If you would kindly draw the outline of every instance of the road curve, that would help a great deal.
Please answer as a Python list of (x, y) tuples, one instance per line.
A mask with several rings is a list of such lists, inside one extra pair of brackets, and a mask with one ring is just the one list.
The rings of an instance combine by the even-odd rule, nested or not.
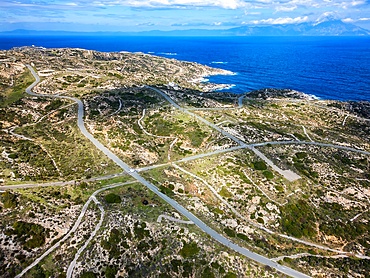
[[(281, 265), (273, 261), (268, 258), (253, 252), (232, 242), (208, 226), (193, 214), (171, 198), (159, 191), (157, 187), (142, 177), (138, 172), (131, 168), (96, 139), (88, 132), (84, 124), (84, 109), (82, 101), (76, 98), (66, 96), (52, 95), (42, 95), (36, 94), (31, 91), (37, 84), (41, 80), (31, 65), (26, 65), (36, 80), (25, 90), (28, 94), (39, 97), (46, 97), (66, 99), (72, 100), (78, 104), (78, 108), (77, 123), (79, 128), (85, 137), (87, 138), (99, 149), (127, 173), (135, 179), (144, 185), (153, 192), (200, 228), (201, 230), (209, 235), (217, 241), (231, 249), (257, 262), (271, 267), (282, 273), (292, 277), (310, 277), (300, 272), (295, 270)], [(157, 91), (178, 109), (185, 110), (171, 100), (169, 97), (159, 90)], [(234, 137), (233, 140), (244, 147), (245, 143)], [(185, 112), (200, 119), (199, 120), (204, 121), (204, 119), (192, 113), (184, 111)], [(220, 132), (225, 135), (226, 132), (220, 129)], [(216, 125), (214, 129), (219, 129)], [(210, 124), (208, 120), (206, 124)]]
[(71, 234), (75, 232), (79, 226), (88, 208), (91, 201), (94, 201), (95, 196), (99, 193), (105, 190), (111, 189), (117, 187), (134, 183), (136, 183), (132, 181), (130, 181), (130, 182), (114, 184), (100, 189), (96, 191), (92, 194), (88, 200), (84, 205), (74, 225), (73, 226), (66, 235), (55, 244), (52, 246), (39, 257), (31, 264), (24, 269), (21, 273), (14, 277), (17, 278), (22, 277), (25, 273), (31, 269), (39, 263), (47, 256), (55, 250), (66, 240), (71, 236)]

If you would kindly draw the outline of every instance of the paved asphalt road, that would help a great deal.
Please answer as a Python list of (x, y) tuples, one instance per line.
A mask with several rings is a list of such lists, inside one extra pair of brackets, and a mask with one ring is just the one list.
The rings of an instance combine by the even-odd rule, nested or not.
[[(29, 86), (26, 90), (27, 93), (34, 96), (48, 97), (66, 99), (72, 100), (78, 104), (78, 117), (77, 124), (84, 136), (86, 137), (99, 149), (127, 173), (144, 185), (173, 207), (196, 225), (203, 231), (222, 244), (239, 253), (255, 261), (273, 268), (280, 272), (293, 277), (309, 277), (309, 276), (290, 268), (281, 265), (263, 256), (253, 252), (236, 244), (235, 244), (208, 226), (189, 211), (183, 207), (174, 200), (159, 191), (157, 187), (142, 177), (138, 172), (131, 168), (91, 135), (87, 130), (84, 124), (84, 109), (82, 101), (76, 98), (56, 95), (39, 95), (32, 92), (32, 88), (40, 81), (39, 77), (31, 66), (27, 65), (27, 66), (35, 78), (37, 80)], [(172, 101), (169, 97), (159, 90), (154, 88), (159, 93), (177, 108), (197, 118), (202, 122), (206, 121), (208, 125), (212, 124), (197, 115), (185, 110)], [(245, 145), (245, 143), (231, 135), (214, 125), (215, 129), (220, 131), (224, 135), (230, 138), (231, 136), (234, 141), (243, 146)]]
[(227, 132), (216, 125), (210, 122), (196, 114), (188, 110), (183, 108), (180, 106), (175, 102), (166, 94), (165, 93), (158, 89), (153, 87), (147, 86), (147, 88), (151, 89), (158, 93), (163, 97), (174, 107), (185, 113), (186, 113), (191, 116), (211, 127), (219, 132), (226, 137), (227, 137), (235, 142), (241, 146), (246, 146), (246, 145), (243, 141)]

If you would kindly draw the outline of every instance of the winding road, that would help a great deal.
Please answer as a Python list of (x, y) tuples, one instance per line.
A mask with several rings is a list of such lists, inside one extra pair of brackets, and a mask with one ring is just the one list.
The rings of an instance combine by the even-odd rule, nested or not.
[[(84, 107), (82, 101), (76, 98), (65, 96), (42, 94), (40, 95), (32, 92), (32, 89), (39, 83), (40, 79), (34, 69), (30, 65), (26, 65), (36, 79), (26, 90), (27, 93), (33, 96), (40, 97), (46, 97), (72, 100), (78, 104), (78, 108), (77, 123), (79, 128), (85, 137), (89, 139), (92, 143), (129, 175), (145, 186), (174, 208), (180, 213), (191, 221), (203, 231), (222, 244), (235, 251), (257, 262), (271, 267), (282, 273), (292, 277), (309, 277), (309, 276), (288, 267), (283, 266), (268, 258), (253, 252), (232, 242), (211, 228), (189, 211), (171, 198), (159, 191), (157, 187), (145, 179), (136, 171), (124, 162), (96, 139), (88, 132), (84, 124)], [(161, 95), (175, 107), (186, 113), (187, 113), (217, 130), (222, 134), (230, 138), (242, 146), (247, 145), (237, 138), (199, 116), (184, 109), (177, 105), (174, 101), (161, 91), (155, 88), (152, 88)], [(39, 257), (35, 262), (22, 271), (17, 277), (20, 277), (30, 269), (41, 261)]]
[(31, 269), (39, 263), (47, 256), (55, 250), (75, 232), (76, 232), (91, 202), (92, 201), (96, 200), (96, 195), (103, 191), (117, 187), (134, 183), (137, 181), (132, 181), (130, 182), (114, 184), (112, 185), (98, 190), (93, 193), (88, 200), (84, 205), (77, 219), (77, 220), (73, 226), (66, 235), (55, 244), (52, 246), (31, 264), (24, 269), (21, 273), (16, 276), (16, 278), (22, 277), (25, 273)]

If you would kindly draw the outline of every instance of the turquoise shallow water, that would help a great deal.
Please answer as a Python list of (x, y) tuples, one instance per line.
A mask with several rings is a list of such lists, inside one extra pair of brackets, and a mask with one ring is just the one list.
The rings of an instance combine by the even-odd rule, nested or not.
[(325, 99), (350, 100), (365, 100), (370, 101), (370, 37), (204, 37), (129, 37), (95, 36), (65, 36), (61, 37), (53, 36), (9, 36), (0, 38), (0, 49), (9, 49), (16, 46), (33, 45), (47, 47), (77, 47), (102, 51), (123, 51), (142, 52), (176, 59), (196, 62), (233, 71), (236, 75), (211, 77), (209, 81), (236, 85), (228, 90), (237, 93), (268, 87), (293, 89)]

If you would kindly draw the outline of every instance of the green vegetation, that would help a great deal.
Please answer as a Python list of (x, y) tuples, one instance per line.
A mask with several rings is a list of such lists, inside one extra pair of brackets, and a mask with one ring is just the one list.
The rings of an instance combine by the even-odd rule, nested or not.
[(222, 197), (228, 198), (232, 197), (232, 195), (225, 186), (223, 186), (219, 193)]
[(211, 268), (208, 265), (204, 270), (201, 276), (203, 278), (213, 278), (215, 277), (214, 273), (213, 273)]
[(105, 270), (105, 277), (108, 278), (113, 278), (115, 277), (118, 270), (118, 268), (114, 266), (107, 266)]
[(254, 169), (263, 171), (266, 170), (267, 170), (267, 166), (265, 162), (261, 160), (262, 161), (257, 161), (253, 163), (253, 165)]
[[(114, 228), (110, 231), (110, 234), (108, 240), (104, 240), (104, 238), (101, 242), (101, 245), (104, 249), (109, 251), (109, 254), (110, 258), (118, 258), (120, 254), (120, 246), (125, 248), (129, 248), (129, 247), (125, 239), (125, 237), (131, 238), (131, 234), (124, 234), (121, 230)], [(111, 273), (112, 272), (116, 269), (112, 268), (114, 269), (110, 269)], [(110, 268), (112, 267), (108, 267), (106, 268)]]
[(350, 276), (350, 273), (358, 273), (358, 276), (368, 277), (370, 266), (370, 260), (353, 258), (350, 257), (346, 258), (320, 258), (312, 256), (308, 256), (300, 259), (303, 260), (312, 267), (316, 269), (328, 269), (332, 274), (334, 269), (337, 273), (341, 273), (343, 275), (335, 275), (338, 276), (346, 277)]
[(263, 172), (263, 175), (269, 180), (273, 179), (274, 177), (273, 173), (271, 171), (267, 171), (267, 170)]
[(3, 85), (0, 88), (1, 88), (0, 99), (0, 107), (6, 107), (16, 102), (20, 99), (25, 95), (25, 89), (30, 85), (33, 83), (34, 79), (30, 71), (27, 69), (20, 75), (15, 77), (13, 83), (14, 81), (14, 86), (7, 87)]
[(122, 201), (120, 196), (113, 193), (110, 193), (106, 195), (105, 194), (104, 198), (107, 203), (120, 203)]
[(4, 208), (15, 208), (17, 205), (17, 196), (14, 194), (8, 191), (7, 191), (1, 194), (1, 201), (3, 202), (4, 206)]
[(280, 220), (283, 231), (292, 236), (299, 238), (304, 237), (309, 238), (313, 238), (316, 236), (315, 223), (316, 219), (312, 209), (306, 201), (301, 199), (295, 202), (290, 202), (281, 208), (281, 220)]
[(173, 191), (169, 188), (162, 185), (160, 185), (159, 189), (161, 190), (159, 191), (165, 194), (170, 197), (174, 195)]
[(224, 232), (230, 237), (232, 237), (232, 238), (236, 236), (236, 235), (235, 231), (229, 228), (224, 228)]
[(294, 155), (296, 156), (298, 160), (302, 160), (306, 158), (307, 157), (307, 153), (305, 152), (298, 152)]
[(79, 277), (82, 278), (96, 278), (97, 276), (94, 272), (90, 271), (86, 272), (85, 272)]
[[(38, 138), (37, 141), (42, 143), (43, 149), (39, 144), (28, 141), (20, 141), (17, 152), (19, 155), (18, 161), (22, 162), (23, 160), (40, 169), (41, 173), (36, 171), (32, 180), (45, 179), (45, 177), (59, 177), (61, 172), (62, 176), (69, 179), (83, 178), (88, 178), (94, 175), (103, 174), (118, 168), (100, 151), (94, 147), (90, 141), (82, 135), (76, 125), (75, 119), (71, 119), (63, 122), (63, 125), (55, 125), (45, 120), (31, 126), (20, 128), (19, 133), (31, 138)], [(50, 156), (52, 157), (58, 169), (55, 168)]]
[(227, 272), (224, 277), (225, 278), (237, 278), (238, 277), (235, 273), (231, 272)]
[(364, 235), (366, 235), (370, 228), (370, 224), (368, 223), (355, 222), (347, 223), (343, 223), (342, 221), (338, 220), (336, 221), (332, 221), (320, 223), (319, 227), (321, 232), (325, 233), (327, 235), (333, 235), (337, 237), (339, 237), (348, 241), (351, 241), (356, 239)]
[(55, 110), (60, 108), (67, 103), (65, 102), (67, 101), (65, 101), (61, 99), (51, 99), (49, 104), (46, 106), (45, 107), (45, 111), (47, 112)]
[(138, 240), (143, 240), (145, 238), (150, 236), (150, 234), (149, 230), (146, 229), (146, 223), (144, 222), (138, 223), (140, 222), (136, 222), (134, 226), (134, 231), (135, 235)]
[(44, 180), (49, 177), (58, 176), (58, 173), (52, 162), (50, 158), (45, 151), (38, 145), (33, 142), (27, 140), (23, 140), (17, 143), (17, 148), (15, 151), (16, 156), (15, 161), (20, 163), (21, 162), (27, 163), (31, 166), (39, 170), (37, 171), (30, 171), (28, 175), (22, 177), (25, 180)]
[(34, 248), (42, 246), (45, 242), (45, 238), (48, 233), (48, 231), (42, 226), (38, 224), (25, 222), (23, 221), (16, 221), (13, 225), (13, 230), (9, 233), (15, 234), (24, 245), (25, 247), (33, 249)]
[(200, 249), (195, 242), (188, 243), (184, 242), (182, 249), (179, 252), (180, 255), (184, 258), (189, 258), (194, 256), (199, 253)]
[(250, 240), (248, 236), (242, 233), (237, 233), (237, 237), (247, 242), (251, 241)]
[(305, 152), (297, 152), (293, 158), (294, 167), (300, 172), (306, 176), (313, 179), (318, 178), (318, 173), (312, 169), (311, 165), (310, 164), (312, 163), (308, 156), (309, 155)]
[[(321, 219), (319, 227), (320, 231), (327, 235), (332, 235), (340, 238), (347, 241), (352, 241), (360, 238), (366, 236), (370, 228), (370, 222), (355, 221), (347, 222), (342, 221), (347, 218), (348, 211), (341, 205), (337, 203), (324, 203), (320, 211)], [(370, 214), (365, 211), (361, 217), (365, 217)]]

